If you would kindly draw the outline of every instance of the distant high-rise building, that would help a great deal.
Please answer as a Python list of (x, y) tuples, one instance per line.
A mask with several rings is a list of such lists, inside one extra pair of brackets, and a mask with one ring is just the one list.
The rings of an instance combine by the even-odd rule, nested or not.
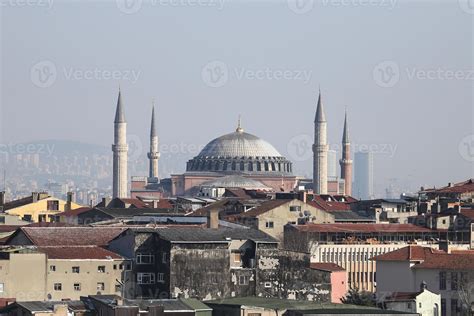
[(126, 139), (126, 132), (127, 126), (123, 109), (120, 88), (119, 90), (114, 126), (114, 144), (112, 145), (113, 157), (113, 198), (126, 198), (128, 195), (128, 181), (127, 177), (128, 159), (128, 147)]
[(374, 183), (373, 160), (373, 154), (370, 152), (356, 152), (354, 156), (355, 173), (354, 180), (354, 188), (352, 194), (355, 197), (361, 199), (374, 199)]
[(338, 166), (337, 151), (335, 150), (328, 150), (327, 154), (328, 158), (328, 181), (333, 181), (337, 179), (338, 177)]
[(321, 92), (320, 90), (319, 95), (315, 120), (314, 140), (313, 149), (313, 190), (315, 194), (327, 194), (328, 190), (328, 154), (327, 131), (327, 123), (321, 98)]

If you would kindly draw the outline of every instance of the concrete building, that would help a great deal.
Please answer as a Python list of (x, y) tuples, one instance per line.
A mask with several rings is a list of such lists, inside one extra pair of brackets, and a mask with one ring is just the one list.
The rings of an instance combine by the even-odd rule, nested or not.
[(292, 163), (279, 153), (271, 144), (260, 138), (254, 135), (244, 132), (239, 120), (239, 124), (235, 132), (219, 137), (209, 142), (197, 156), (187, 162), (186, 171), (184, 174), (177, 174), (171, 175), (172, 187), (171, 194), (174, 196), (185, 195), (197, 195), (202, 184), (222, 177), (235, 175), (261, 182), (264, 186), (272, 188), (275, 191), (283, 191), (288, 192), (294, 189), (297, 184), (297, 179), (292, 173)]
[(340, 161), (341, 173), (341, 177), (344, 181), (344, 195), (352, 196), (352, 168), (351, 149), (351, 145), (349, 135), (347, 116), (347, 111), (345, 115), (343, 134), (342, 139), (342, 157)]
[[(374, 292), (377, 285), (377, 265), (371, 258), (406, 246), (410, 243), (417, 243), (438, 247), (437, 240), (446, 240), (449, 232), (442, 230), (438, 231), (410, 224), (369, 224), (338, 223), (334, 224), (321, 224), (289, 225), (285, 226), (284, 239), (284, 248), (310, 252), (312, 262), (331, 263), (337, 264), (346, 270), (348, 274), (348, 287)], [(469, 244), (460, 244), (458, 249), (467, 249)]]
[(422, 283), (420, 291), (416, 292), (396, 292), (380, 299), (385, 309), (390, 310), (411, 313), (415, 313), (421, 316), (431, 316), (440, 315), (441, 309), (441, 295), (430, 291), (426, 287), (426, 283)]
[(313, 191), (317, 194), (328, 194), (328, 155), (327, 130), (327, 123), (321, 98), (321, 90), (319, 94), (315, 119), (314, 124), (314, 133), (313, 156)]
[(441, 294), (440, 316), (451, 316), (468, 314), (472, 313), (472, 308), (474, 304), (474, 298), (472, 294), (472, 285), (474, 281), (474, 251), (456, 251), (449, 248), (447, 252), (420, 246), (408, 246), (401, 249), (374, 257), (377, 264), (378, 275), (376, 296), (386, 296), (386, 293), (401, 292), (415, 292), (420, 284), (425, 282), (430, 291)]
[(127, 175), (128, 169), (128, 157), (127, 130), (127, 124), (125, 118), (121, 96), (121, 91), (119, 91), (114, 124), (114, 144), (112, 145), (113, 157), (113, 198), (126, 198), (128, 195), (128, 179)]
[(97, 246), (80, 246), (68, 247), (64, 246), (30, 247), (19, 247), (6, 248), (0, 251), (0, 298), (14, 298), (18, 301), (53, 300), (58, 301), (68, 299), (76, 300), (83, 296), (91, 293), (114, 294), (121, 294), (121, 283), (128, 281), (124, 278), (126, 270), (130, 268), (130, 263), (121, 256)]
[(331, 287), (331, 303), (341, 303), (343, 298), (345, 297), (349, 289), (347, 279), (347, 273), (345, 269), (333, 263), (311, 263), (311, 268), (317, 270), (325, 271), (330, 273)]
[(9, 215), (16, 216), (20, 220), (28, 222), (55, 222), (58, 214), (62, 212), (77, 209), (82, 206), (73, 202), (72, 194), (68, 194), (68, 199), (65, 201), (49, 195), (47, 192), (34, 192), (29, 196), (13, 201), (7, 202), (0, 206), (5, 214), (5, 221)]
[(366, 200), (374, 199), (374, 177), (373, 154), (370, 152), (356, 152), (354, 157), (354, 188), (352, 194), (355, 198)]
[(284, 228), (285, 224), (294, 224), (294, 225), (310, 223), (335, 223), (334, 215), (317, 208), (310, 204), (308, 204), (296, 199), (290, 200), (277, 199), (266, 201), (255, 207), (235, 216), (227, 217), (227, 219), (237, 222), (262, 231), (275, 238), (282, 241)]

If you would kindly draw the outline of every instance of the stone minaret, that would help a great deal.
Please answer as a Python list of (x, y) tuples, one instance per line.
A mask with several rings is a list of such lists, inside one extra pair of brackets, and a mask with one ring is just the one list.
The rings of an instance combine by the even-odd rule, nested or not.
[(347, 119), (347, 113), (346, 111), (344, 123), (344, 127), (342, 141), (342, 159), (340, 160), (341, 174), (341, 178), (345, 180), (345, 195), (352, 195), (352, 166), (353, 162), (351, 159), (351, 155), (349, 135)]
[(113, 157), (113, 198), (126, 198), (128, 195), (128, 180), (127, 176), (128, 158), (128, 147), (126, 139), (126, 128), (127, 124), (125, 120), (122, 103), (120, 88), (119, 91), (114, 125), (114, 144), (112, 145)]
[(321, 99), (321, 91), (319, 91), (319, 95), (317, 108), (315, 120), (315, 131), (313, 149), (314, 156), (313, 157), (313, 189), (315, 194), (327, 194), (327, 188), (328, 180), (327, 173), (328, 155), (327, 132), (327, 122), (325, 116), (323, 105)]
[(149, 164), (149, 181), (154, 182), (158, 182), (158, 162), (160, 155), (158, 147), (159, 147), (159, 143), (158, 136), (156, 131), (155, 118), (155, 113), (154, 106), (153, 104), (151, 121), (150, 140), (150, 150), (148, 154)]

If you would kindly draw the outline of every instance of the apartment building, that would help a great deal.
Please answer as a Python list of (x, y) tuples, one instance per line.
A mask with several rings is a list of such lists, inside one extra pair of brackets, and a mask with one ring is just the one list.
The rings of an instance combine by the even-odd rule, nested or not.
[(55, 247), (15, 246), (17, 247), (7, 247), (0, 250), (0, 298), (14, 298), (18, 301), (51, 300), (78, 300), (82, 295), (97, 294), (121, 294), (123, 283), (127, 281), (126, 273), (131, 267), (129, 261), (118, 255), (101, 247), (95, 246)]

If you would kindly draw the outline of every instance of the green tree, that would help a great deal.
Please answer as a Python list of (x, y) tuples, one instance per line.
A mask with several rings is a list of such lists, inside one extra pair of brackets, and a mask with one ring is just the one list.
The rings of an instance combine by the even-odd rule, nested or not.
[(346, 295), (342, 300), (343, 303), (346, 304), (374, 307), (376, 306), (376, 302), (373, 293), (366, 291), (361, 291), (357, 288), (353, 288), (349, 290), (349, 291)]

